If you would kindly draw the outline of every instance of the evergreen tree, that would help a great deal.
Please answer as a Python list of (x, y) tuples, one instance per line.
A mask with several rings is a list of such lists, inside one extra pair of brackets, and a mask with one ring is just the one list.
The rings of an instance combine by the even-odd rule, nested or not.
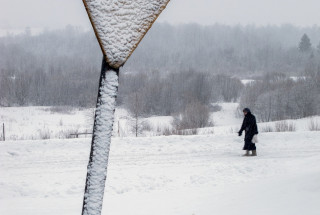
[(306, 52), (311, 50), (311, 44), (310, 39), (307, 34), (304, 34), (301, 39), (299, 45), (299, 50), (302, 52)]

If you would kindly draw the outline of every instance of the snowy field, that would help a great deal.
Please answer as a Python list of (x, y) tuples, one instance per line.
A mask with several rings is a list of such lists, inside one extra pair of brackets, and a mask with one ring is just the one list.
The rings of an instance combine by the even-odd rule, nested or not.
[[(94, 110), (89, 108), (85, 109), (79, 109), (67, 107), (0, 107), (0, 127), (4, 122), (5, 126), (6, 140), (28, 140), (51, 139), (62, 139), (69, 138), (70, 134), (79, 133), (92, 133)], [(214, 124), (214, 127), (198, 129), (198, 133), (203, 135), (214, 134), (229, 134), (236, 133), (239, 129), (243, 120), (242, 116), (237, 116), (236, 111), (239, 103), (217, 103), (222, 107), (220, 111), (211, 113), (211, 120)], [(118, 108), (116, 110), (113, 137), (125, 137), (136, 136), (133, 127), (135, 121), (125, 109)], [(169, 130), (173, 129), (172, 123), (174, 119), (170, 116), (156, 116), (147, 118), (140, 118), (139, 122), (146, 121), (150, 128), (150, 130), (143, 131), (139, 136), (158, 136), (163, 134), (165, 130)], [(312, 119), (320, 127), (320, 116), (295, 120), (287, 120), (287, 122), (295, 125), (297, 131), (309, 131), (309, 125)], [(275, 122), (259, 123), (260, 132), (265, 126), (275, 127)], [(90, 138), (90, 135), (83, 135), (82, 137)], [(0, 141), (1, 139), (2, 132), (0, 132)]]
[[(91, 133), (92, 131), (94, 116), (94, 108), (81, 109), (66, 107), (0, 107), (0, 125), (1, 129), (0, 136), (0, 141), (2, 138), (2, 124), (5, 123), (5, 135), (7, 140), (28, 140), (51, 139), (62, 139), (69, 138), (70, 134), (79, 133)], [(134, 120), (125, 109), (118, 108), (116, 111), (115, 116), (114, 130), (113, 135), (123, 137), (134, 136), (133, 126)], [(156, 117), (140, 118), (139, 121), (145, 121), (150, 125), (151, 131), (144, 132), (143, 136), (154, 136), (159, 134), (163, 130), (168, 129), (172, 129), (172, 117), (168, 116), (154, 116)], [(85, 136), (79, 136), (82, 137), (89, 137), (89, 135)]]
[(65, 139), (70, 133), (92, 131), (93, 115), (92, 109), (83, 109), (81, 110), (73, 108), (36, 107), (35, 107), (0, 107), (0, 117), (1, 129), (4, 122), (5, 126), (5, 135), (7, 140), (30, 140), (60, 138)]
[[(320, 208), (319, 202), (320, 196), (320, 132), (296, 132), (294, 133), (266, 133), (261, 135), (258, 147), (258, 157), (241, 157), (242, 138), (232, 135), (182, 136), (131, 138), (114, 138), (112, 144), (104, 205), (103, 214), (124, 215), (164, 215), (261, 214), (271, 215), (319, 214)], [(90, 143), (90, 139), (20, 141), (0, 142), (0, 214), (11, 215), (23, 214), (32, 215), (81, 214), (82, 200)]]
[[(193, 136), (126, 137), (120, 138), (115, 133), (112, 144), (104, 203), (103, 214), (124, 215), (233, 215), (271, 215), (320, 214), (320, 131), (309, 131), (308, 126), (311, 118), (287, 121), (295, 124), (296, 132), (269, 132), (259, 134), (258, 157), (241, 157), (244, 137), (238, 137), (236, 133), (243, 119), (236, 117), (235, 111), (238, 105), (234, 103), (221, 103), (222, 110), (211, 114), (215, 127), (198, 130), (201, 135)], [(26, 107), (24, 108), (0, 108), (0, 120), (6, 124), (8, 141), (0, 142), (0, 215), (66, 215), (81, 214), (86, 172), (90, 147), (90, 137), (75, 139), (63, 139), (65, 133), (92, 129), (92, 109), (60, 111), (45, 107)], [(116, 112), (115, 132), (119, 124), (123, 133), (129, 136), (127, 122), (131, 120), (127, 112), (121, 109)], [(148, 119), (152, 130), (171, 127), (172, 117), (152, 117)], [(266, 126), (274, 126), (275, 122), (259, 123), (259, 128)], [(47, 135), (54, 139), (43, 140), (41, 135)], [(320, 117), (313, 117), (314, 122), (319, 122)]]

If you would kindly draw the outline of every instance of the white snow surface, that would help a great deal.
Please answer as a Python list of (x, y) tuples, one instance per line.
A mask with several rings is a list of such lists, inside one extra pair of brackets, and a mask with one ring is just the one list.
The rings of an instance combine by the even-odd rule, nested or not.
[[(20, 140), (52, 138), (51, 139), (65, 138), (71, 134), (79, 132), (92, 132), (94, 113), (94, 109), (79, 109), (68, 107), (44, 107), (33, 106), (29, 107), (0, 107), (0, 126), (2, 129), (2, 124), (5, 124), (6, 140)], [(1, 137), (2, 132), (0, 132)]]
[(251, 84), (255, 82), (255, 80), (251, 79), (244, 79), (242, 81), (241, 79), (241, 83), (244, 85), (247, 85)]
[[(109, 159), (108, 174), (102, 214), (125, 215), (210, 215), (214, 214), (225, 215), (298, 215), (302, 214), (315, 215), (319, 214), (320, 184), (320, 132), (303, 131), (290, 133), (265, 133), (260, 135), (260, 142), (257, 146), (258, 150), (258, 157), (241, 157), (242, 152), (243, 140), (235, 134), (217, 135), (128, 138), (113, 138)], [(37, 140), (0, 142), (0, 214), (11, 215), (23, 214), (28, 215), (77, 215), (81, 213), (87, 165), (91, 139), (83, 139), (67, 140)]]
[(86, 7), (99, 40), (100, 45), (107, 58), (108, 63), (114, 68), (118, 68), (123, 65), (130, 56), (156, 19), (165, 8), (169, 0), (84, 0)]
[[(260, 132), (257, 146), (258, 157), (241, 157), (244, 137), (238, 137), (236, 133), (242, 122), (242, 118), (236, 118), (237, 103), (220, 103), (222, 110), (211, 114), (216, 127), (199, 129), (202, 135), (194, 136), (125, 137), (112, 139), (102, 214), (125, 215), (210, 215), (214, 214), (225, 215), (271, 215), (296, 215), (300, 214), (317, 215), (320, 209), (319, 201), (320, 197), (320, 131), (311, 132), (308, 127), (311, 119), (319, 124), (320, 116), (316, 117), (287, 121), (296, 125), (296, 132), (279, 133), (275, 132), (266, 133)], [(56, 135), (78, 125), (81, 132), (88, 127), (92, 128), (92, 110), (88, 109), (57, 112), (48, 107), (12, 107), (10, 108), (0, 108), (0, 121), (5, 122), (9, 141), (0, 142), (0, 214), (9, 215), (23, 214), (28, 215), (71, 215), (81, 214), (87, 167), (90, 150), (91, 138), (38, 140), (20, 140), (30, 137), (38, 138), (32, 135), (42, 128), (50, 131), (51, 137), (64, 138)], [(171, 127), (172, 117), (152, 117), (146, 119), (154, 129)], [(131, 119), (125, 110), (117, 109), (115, 117), (124, 131), (128, 128), (126, 121)], [(274, 126), (275, 122), (258, 124), (260, 131), (265, 126)]]
[[(35, 140), (48, 138), (53, 139), (62, 139), (67, 138), (70, 134), (88, 132), (92, 132), (94, 112), (93, 108), (81, 109), (66, 107), (0, 107), (0, 128), (5, 123), (6, 137), (7, 140)], [(216, 103), (222, 107), (221, 111), (211, 113), (211, 119), (214, 123), (214, 127), (198, 129), (199, 133), (204, 135), (209, 134), (230, 134), (238, 131), (243, 120), (243, 116), (238, 117), (236, 111), (239, 103)], [(125, 137), (136, 136), (131, 126), (134, 120), (126, 110), (122, 108), (117, 108), (115, 114), (115, 121), (113, 130), (113, 136), (118, 137)], [(145, 121), (150, 125), (151, 130), (143, 132), (140, 136), (154, 136), (161, 135), (166, 129), (173, 129), (173, 117), (169, 116), (155, 116), (151, 117), (138, 119), (140, 122)], [(312, 119), (315, 123), (320, 125), (320, 115), (306, 118), (294, 120), (285, 120), (289, 123), (293, 123), (296, 127), (296, 131), (309, 131), (309, 126)], [(261, 133), (264, 127), (270, 126), (274, 128), (276, 122), (257, 123)], [(90, 135), (82, 135), (78, 138), (90, 137)], [(2, 133), (0, 129), (0, 141)]]

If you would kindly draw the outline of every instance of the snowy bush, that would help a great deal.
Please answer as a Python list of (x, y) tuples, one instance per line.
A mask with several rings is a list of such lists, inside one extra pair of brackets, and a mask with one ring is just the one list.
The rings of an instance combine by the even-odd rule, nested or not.
[(51, 137), (51, 135), (49, 129), (40, 129), (42, 130), (38, 130), (39, 136), (39, 138), (43, 140), (48, 139), (52, 138)]
[(312, 118), (309, 122), (309, 126), (308, 126), (310, 131), (320, 131), (320, 123), (317, 121), (313, 119)]
[(162, 135), (166, 136), (177, 135), (184, 135), (182, 136), (191, 135), (197, 135), (198, 133), (198, 129), (194, 128), (192, 129), (179, 130), (177, 129), (167, 129), (163, 130)]
[(210, 111), (213, 112), (217, 112), (221, 111), (222, 107), (220, 105), (216, 104), (210, 106)]
[(71, 114), (74, 110), (76, 108), (69, 106), (52, 106), (50, 107), (45, 109), (45, 111), (48, 111), (53, 114), (57, 113), (64, 114)]
[(262, 133), (273, 132), (274, 130), (272, 126), (268, 125), (264, 126), (262, 126), (259, 128)]
[(190, 135), (197, 135), (198, 133), (198, 131), (195, 127), (194, 129), (180, 130), (173, 130), (173, 134), (176, 135), (185, 135), (183, 136)]
[(177, 130), (182, 130), (199, 128), (203, 128), (208, 126), (212, 124), (210, 123), (209, 119), (210, 115), (210, 111), (208, 107), (198, 102), (193, 102), (186, 106), (185, 110), (177, 117), (175, 119), (174, 123)]
[(290, 123), (286, 121), (279, 121), (281, 122), (276, 122), (275, 125), (275, 131), (278, 132), (292, 132), (296, 131), (296, 127), (294, 123)]

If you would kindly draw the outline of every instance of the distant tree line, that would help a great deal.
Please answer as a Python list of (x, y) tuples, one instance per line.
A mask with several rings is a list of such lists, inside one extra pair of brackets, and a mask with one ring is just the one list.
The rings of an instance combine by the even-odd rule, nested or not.
[(254, 82), (248, 85), (243, 91), (240, 100), (240, 107), (249, 106), (255, 111), (259, 121), (265, 122), (270, 121), (301, 118), (316, 115), (320, 115), (320, 43), (316, 48), (312, 47), (309, 36), (307, 34), (303, 34), (299, 43), (298, 47), (300, 58), (299, 62), (303, 68), (303, 71), (298, 77), (276, 71), (271, 73), (268, 73), (259, 78)]
[[(251, 105), (261, 112), (265, 111), (263, 102), (267, 101), (267, 91), (270, 95), (276, 90), (287, 84), (287, 88), (293, 90), (306, 90), (302, 85), (311, 78), (294, 82), (287, 80), (280, 82), (263, 81), (267, 77), (271, 77), (275, 74), (283, 74), (287, 77), (304, 75), (309, 71), (314, 72), (318, 65), (320, 53), (320, 27), (304, 28), (298, 28), (290, 25), (261, 27), (249, 26), (226, 26), (222, 25), (202, 26), (194, 24), (173, 26), (168, 24), (156, 24), (150, 31), (121, 71), (118, 103), (132, 112), (141, 115), (170, 115), (188, 113), (195, 109), (207, 110), (212, 102), (221, 101), (237, 101), (241, 94), (241, 103)], [(68, 27), (62, 30), (46, 31), (36, 36), (31, 36), (28, 30), (23, 34), (0, 37), (0, 106), (49, 105), (64, 105), (90, 107), (95, 105), (101, 61), (101, 51), (96, 41), (94, 34), (72, 26)], [(238, 79), (249, 78), (261, 80), (241, 91), (244, 87)], [(273, 113), (263, 119), (287, 117), (298, 117), (296, 113), (285, 114)], [(257, 103), (251, 102), (249, 98), (253, 99)], [(250, 92), (255, 96), (247, 96)], [(306, 115), (299, 111), (300, 116)]]
[(184, 110), (189, 104), (199, 103), (209, 107), (211, 102), (224, 101), (230, 102), (235, 101), (239, 98), (241, 90), (244, 87), (239, 79), (230, 77), (225, 75), (217, 75), (210, 73), (205, 73), (193, 71), (189, 71), (185, 72), (169, 72), (166, 74), (162, 74), (158, 72), (132, 74), (128, 73), (123, 75), (120, 80), (119, 94), (118, 103), (130, 110), (139, 111), (139, 115), (172, 115)]
[(240, 108), (247, 106), (251, 107), (259, 121), (265, 122), (288, 119), (294, 119), (312, 116), (315, 115), (320, 115), (320, 68), (319, 66), (312, 72), (307, 72), (306, 75), (298, 78), (292, 77), (288, 77), (284, 74), (280, 73), (275, 73), (266, 75), (260, 80), (258, 80), (248, 85), (243, 92), (240, 101)]
[[(132, 71), (166, 70), (177, 71), (187, 71), (191, 69), (204, 72), (211, 72), (217, 74), (223, 74), (236, 75), (239, 77), (246, 77), (266, 73), (279, 72), (287, 74), (296, 75), (302, 74), (304, 70), (304, 66), (307, 57), (320, 51), (320, 26), (301, 28), (295, 27), (291, 25), (254, 27), (250, 25), (246, 26), (227, 26), (218, 24), (209, 26), (202, 26), (195, 24), (190, 24), (177, 26), (173, 26), (168, 24), (159, 24), (154, 26), (146, 36), (144, 40), (127, 63), (126, 68)], [(305, 36), (300, 47), (300, 42), (304, 34)], [(300, 53), (305, 52), (306, 57)]]
[(0, 38), (0, 104), (6, 106), (47, 105), (93, 106), (95, 100), (97, 89), (97, 85), (102, 57), (100, 53), (94, 37), (91, 33), (81, 31), (73, 27), (69, 27), (59, 31), (47, 31), (37, 36), (31, 36), (27, 33), (16, 36), (8, 36)]

